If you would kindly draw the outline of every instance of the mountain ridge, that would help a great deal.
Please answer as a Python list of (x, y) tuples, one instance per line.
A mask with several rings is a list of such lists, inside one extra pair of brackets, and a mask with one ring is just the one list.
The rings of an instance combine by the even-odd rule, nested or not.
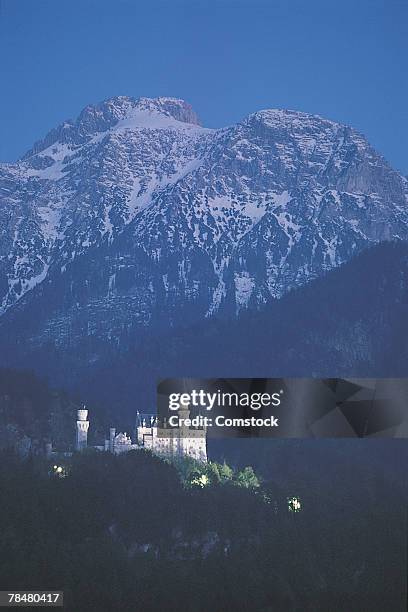
[(26, 342), (76, 343), (85, 334), (118, 344), (125, 329), (155, 325), (164, 328), (220, 314), (234, 317), (241, 312), (258, 308), (355, 257), (361, 251), (385, 240), (408, 240), (407, 180), (391, 168), (358, 131), (312, 114), (277, 109), (257, 111), (231, 127), (216, 129), (203, 128), (190, 105), (176, 98), (138, 99), (122, 96), (85, 108), (75, 121), (63, 123), (32, 148), (18, 164), (0, 164), (0, 299), (3, 313), (15, 311), (15, 326), (24, 308), (38, 312), (37, 333)]

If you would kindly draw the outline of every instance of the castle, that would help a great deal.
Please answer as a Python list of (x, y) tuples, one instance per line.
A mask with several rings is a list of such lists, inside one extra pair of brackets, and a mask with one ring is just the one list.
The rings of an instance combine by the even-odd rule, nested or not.
[[(136, 443), (133, 443), (131, 437), (121, 432), (116, 434), (116, 428), (110, 428), (109, 437), (105, 441), (103, 446), (94, 446), (95, 449), (116, 454), (144, 448), (150, 450), (157, 455), (171, 459), (186, 457), (190, 457), (202, 462), (207, 462), (206, 439), (206, 432), (205, 428), (190, 427), (184, 426), (176, 428), (167, 427), (166, 422), (159, 423), (157, 417), (137, 413), (136, 430)], [(88, 410), (84, 408), (77, 411), (76, 434), (76, 450), (80, 451), (88, 448), (88, 433), (89, 427)], [(179, 416), (183, 423), (189, 416), (188, 406), (182, 406), (179, 412)]]

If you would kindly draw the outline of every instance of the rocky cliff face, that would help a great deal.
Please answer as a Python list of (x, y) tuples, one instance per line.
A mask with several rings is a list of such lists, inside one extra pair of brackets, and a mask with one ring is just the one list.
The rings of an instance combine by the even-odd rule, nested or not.
[(266, 110), (252, 114), (240, 123), (218, 131), (201, 127), (191, 107), (181, 100), (118, 97), (84, 109), (75, 121), (68, 121), (51, 132), (17, 163), (0, 165), (0, 300), (1, 304), (0, 335), (13, 333), (27, 344), (75, 345), (75, 338), (103, 339), (120, 346), (121, 335), (134, 326), (166, 326), (223, 313), (231, 315), (265, 303), (343, 263), (376, 242), (408, 238), (407, 180), (392, 169), (354, 129), (318, 117), (294, 111)]

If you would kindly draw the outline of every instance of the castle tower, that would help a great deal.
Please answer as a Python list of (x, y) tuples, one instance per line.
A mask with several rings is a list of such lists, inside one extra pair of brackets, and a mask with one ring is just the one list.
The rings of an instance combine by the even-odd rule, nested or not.
[(116, 452), (115, 451), (115, 446), (116, 428), (111, 427), (113, 428), (110, 428), (109, 437), (109, 451), (112, 453)]
[(88, 416), (88, 411), (85, 408), (78, 410), (77, 415), (76, 438), (76, 450), (80, 451), (87, 448), (87, 442), (89, 425)]
[(180, 402), (180, 407), (178, 413), (183, 424), (179, 430), (179, 437), (177, 441), (177, 448), (174, 450), (176, 455), (185, 456), (189, 456), (203, 462), (207, 462), (206, 437), (206, 432), (205, 428), (191, 428), (185, 425), (185, 419), (190, 418), (190, 410), (188, 402)]

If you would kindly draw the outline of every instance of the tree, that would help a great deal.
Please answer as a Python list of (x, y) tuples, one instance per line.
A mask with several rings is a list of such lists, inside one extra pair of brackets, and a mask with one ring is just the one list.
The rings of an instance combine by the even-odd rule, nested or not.
[(254, 471), (252, 467), (248, 466), (243, 469), (243, 470), (239, 472), (236, 478), (236, 484), (239, 486), (250, 489), (258, 488), (260, 486), (260, 482)]
[(219, 472), (222, 483), (223, 482), (231, 481), (233, 479), (234, 473), (231, 467), (224, 461), (224, 463), (219, 465)]

